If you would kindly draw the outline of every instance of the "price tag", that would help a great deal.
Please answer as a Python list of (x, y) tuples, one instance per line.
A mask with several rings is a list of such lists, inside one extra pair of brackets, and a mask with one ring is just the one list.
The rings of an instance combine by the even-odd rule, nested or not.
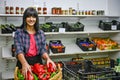
[(64, 33), (65, 32), (65, 28), (59, 28), (59, 32)]
[(117, 30), (117, 26), (116, 25), (112, 25), (111, 28), (111, 30)]
[(88, 50), (92, 50), (92, 48), (88, 48)]

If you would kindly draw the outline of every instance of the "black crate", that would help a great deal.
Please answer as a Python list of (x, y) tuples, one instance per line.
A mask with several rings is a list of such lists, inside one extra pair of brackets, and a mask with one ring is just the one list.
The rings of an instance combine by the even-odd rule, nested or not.
[(101, 28), (103, 30), (120, 30), (120, 22), (114, 20), (111, 22), (106, 22), (100, 21), (99, 24), (99, 28)]
[[(49, 42), (49, 46), (52, 52), (55, 53), (64, 53), (65, 51), (65, 47), (60, 40), (50, 40)], [(58, 47), (54, 48), (53, 49), (52, 44), (58, 44), (62, 46), (63, 47)]]
[(81, 22), (71, 23), (66, 22), (62, 22), (61, 25), (61, 27), (66, 29), (66, 32), (79, 31), (84, 31), (84, 26)]
[[(76, 44), (84, 51), (95, 51), (96, 49), (96, 44), (92, 41), (89, 40), (89, 38), (83, 38), (85, 39), (77, 38), (76, 40)], [(86, 42), (89, 44), (92, 44), (94, 46), (90, 47), (84, 46), (81, 44), (79, 43), (85, 43), (83, 42), (87, 43)]]
[(75, 61), (72, 61), (68, 62), (62, 62), (63, 64), (63, 79), (66, 80), (80, 80), (79, 77), (78, 73), (77, 72), (80, 68), (81, 70), (82, 65), (79, 63)]
[[(86, 60), (82, 60), (80, 61), (72, 61), (72, 63), (70, 62), (62, 62), (64, 67), (63, 68), (63, 78), (66, 80), (119, 80), (120, 78), (120, 76), (117, 74), (116, 73), (113, 69), (109, 68), (103, 68), (105, 67), (101, 68), (100, 68), (90, 63), (90, 61)], [(88, 70), (89, 69), (91, 70)]]
[(74, 31), (84, 31), (84, 27), (76, 28), (70, 27), (72, 28), (69, 28), (70, 33), (71, 32)]
[(1, 24), (1, 33), (3, 34), (7, 34), (15, 32), (16, 30), (20, 28), (20, 27), (15, 26), (12, 24)]
[(90, 72), (78, 71), (80, 79), (81, 80), (118, 80), (116, 79), (120, 76), (116, 76), (116, 72), (112, 70), (108, 70), (110, 71), (106, 71), (94, 72)]
[(70, 25), (68, 31), (71, 31), (69, 32), (74, 31), (84, 31), (84, 26), (81, 22), (77, 22), (73, 24), (68, 24)]
[(80, 80), (79, 77), (79, 75), (75, 73), (66, 67), (64, 67), (63, 70), (63, 80)]

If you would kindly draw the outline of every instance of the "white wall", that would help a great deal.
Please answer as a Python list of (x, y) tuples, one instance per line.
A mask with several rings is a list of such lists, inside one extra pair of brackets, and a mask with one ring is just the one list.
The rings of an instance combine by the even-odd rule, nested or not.
[(108, 7), (107, 5), (108, 9), (107, 7), (108, 11), (108, 15), (115, 15), (120, 16), (120, 0), (108, 0)]

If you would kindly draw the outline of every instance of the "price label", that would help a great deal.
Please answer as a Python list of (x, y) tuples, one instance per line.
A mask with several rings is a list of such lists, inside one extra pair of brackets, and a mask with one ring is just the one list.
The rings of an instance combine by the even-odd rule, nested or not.
[(59, 32), (62, 33), (66, 32), (65, 31), (65, 28), (59, 28)]
[(92, 50), (92, 48), (87, 48), (90, 50)]
[(117, 30), (117, 26), (116, 25), (112, 25), (111, 28), (111, 30)]

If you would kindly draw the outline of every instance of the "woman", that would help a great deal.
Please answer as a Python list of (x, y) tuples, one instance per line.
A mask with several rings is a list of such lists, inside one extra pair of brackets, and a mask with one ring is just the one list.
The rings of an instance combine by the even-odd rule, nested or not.
[(54, 63), (49, 57), (46, 50), (46, 44), (44, 32), (41, 30), (39, 30), (39, 18), (37, 12), (34, 8), (30, 7), (26, 9), (23, 15), (23, 22), (21, 26), (21, 29), (18, 29), (15, 33), (14, 41), (16, 48), (16, 57), (18, 61), (17, 60), (17, 65), (21, 70), (22, 68), (22, 74), (25, 76), (27, 72), (28, 71), (32, 72), (31, 71), (30, 65), (32, 65), (36, 63), (41, 63), (42, 65), (42, 58), (46, 61), (47, 65), (50, 63), (52, 63), (53, 67), (56, 68), (56, 65)]

